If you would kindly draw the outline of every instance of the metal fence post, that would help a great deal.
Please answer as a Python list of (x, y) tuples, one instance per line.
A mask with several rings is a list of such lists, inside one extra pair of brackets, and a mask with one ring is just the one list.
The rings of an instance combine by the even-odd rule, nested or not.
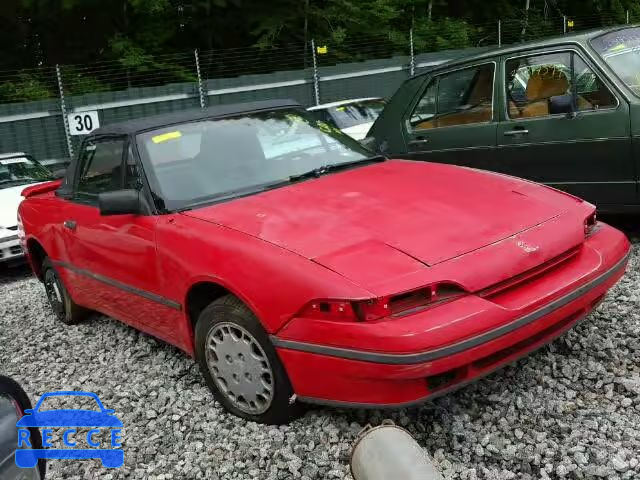
[(565, 15), (563, 15), (563, 34), (566, 34), (567, 32), (567, 16)]
[(311, 39), (311, 44), (313, 64), (313, 78), (314, 90), (315, 104), (318, 105), (320, 104), (320, 100), (319, 79), (316, 54), (316, 48), (315, 39)]
[(409, 33), (410, 33), (409, 37), (410, 41), (410, 74), (412, 77), (415, 73), (415, 62), (414, 45), (413, 28), (411, 28)]
[(626, 13), (626, 24), (629, 24), (630, 22), (630, 18), (629, 11), (627, 8)]
[(203, 80), (202, 80), (198, 49), (195, 49), (194, 52), (195, 61), (197, 74), (198, 86), (198, 91), (201, 109), (206, 108), (206, 99), (204, 93)]
[(56, 72), (59, 91), (61, 111), (62, 115), (68, 152), (69, 154), (70, 160), (72, 160), (74, 156), (73, 146), (71, 138), (67, 114), (64, 92), (61, 70), (59, 64), (56, 64)]
[(498, 23), (498, 47), (501, 47), (502, 45), (502, 34), (501, 21), (499, 18)]

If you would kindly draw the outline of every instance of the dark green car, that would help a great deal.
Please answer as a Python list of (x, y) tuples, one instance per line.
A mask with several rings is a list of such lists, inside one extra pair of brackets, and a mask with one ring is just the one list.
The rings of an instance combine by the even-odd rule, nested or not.
[(407, 80), (391, 99), (371, 129), (365, 143), (390, 156), (462, 165), (495, 171), (526, 178), (558, 188), (589, 200), (605, 211), (640, 211), (638, 184), (640, 180), (640, 27), (625, 27), (566, 36), (494, 50), (444, 64)]

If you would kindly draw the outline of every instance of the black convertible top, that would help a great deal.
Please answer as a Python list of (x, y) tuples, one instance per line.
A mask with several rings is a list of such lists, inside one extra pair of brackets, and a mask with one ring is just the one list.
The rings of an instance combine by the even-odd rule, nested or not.
[[(193, 109), (146, 117), (107, 125), (97, 129), (89, 135), (88, 139), (103, 135), (124, 135), (131, 134), (186, 122), (227, 117), (239, 114), (290, 108), (302, 108), (298, 101), (288, 100), (272, 100), (231, 104), (211, 107), (204, 109)], [(70, 195), (80, 154), (76, 154), (71, 160), (61, 186), (55, 194), (63, 196)]]
[(302, 108), (300, 104), (293, 100), (285, 99), (287, 100), (271, 100), (232, 104), (209, 107), (204, 109), (193, 109), (151, 116), (107, 125), (99, 128), (92, 132), (91, 137), (103, 135), (122, 135), (131, 134), (175, 124), (201, 120), (225, 117), (239, 114), (286, 108)]

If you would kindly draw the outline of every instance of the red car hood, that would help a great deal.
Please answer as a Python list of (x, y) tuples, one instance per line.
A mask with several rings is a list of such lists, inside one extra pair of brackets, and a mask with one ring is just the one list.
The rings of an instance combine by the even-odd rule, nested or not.
[(282, 247), (336, 270), (348, 277), (355, 277), (342, 271), (336, 258), (356, 250), (369, 252), (378, 263), (384, 256), (390, 262), (409, 256), (425, 265), (433, 265), (499, 241), (556, 217), (580, 200), (519, 179), (454, 166), (398, 160), (393, 160), (329, 175), (236, 200), (186, 212), (189, 216), (233, 228)]

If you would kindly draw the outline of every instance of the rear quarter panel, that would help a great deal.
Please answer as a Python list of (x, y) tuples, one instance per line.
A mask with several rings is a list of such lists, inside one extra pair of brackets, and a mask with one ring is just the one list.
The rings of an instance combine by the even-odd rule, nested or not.
[[(18, 210), (24, 229), (26, 246), (35, 240), (42, 246), (48, 256), (57, 260), (68, 261), (64, 240), (61, 229), (64, 218), (64, 200), (56, 197), (53, 191), (27, 198), (22, 201)], [(34, 273), (39, 274), (36, 270)]]

